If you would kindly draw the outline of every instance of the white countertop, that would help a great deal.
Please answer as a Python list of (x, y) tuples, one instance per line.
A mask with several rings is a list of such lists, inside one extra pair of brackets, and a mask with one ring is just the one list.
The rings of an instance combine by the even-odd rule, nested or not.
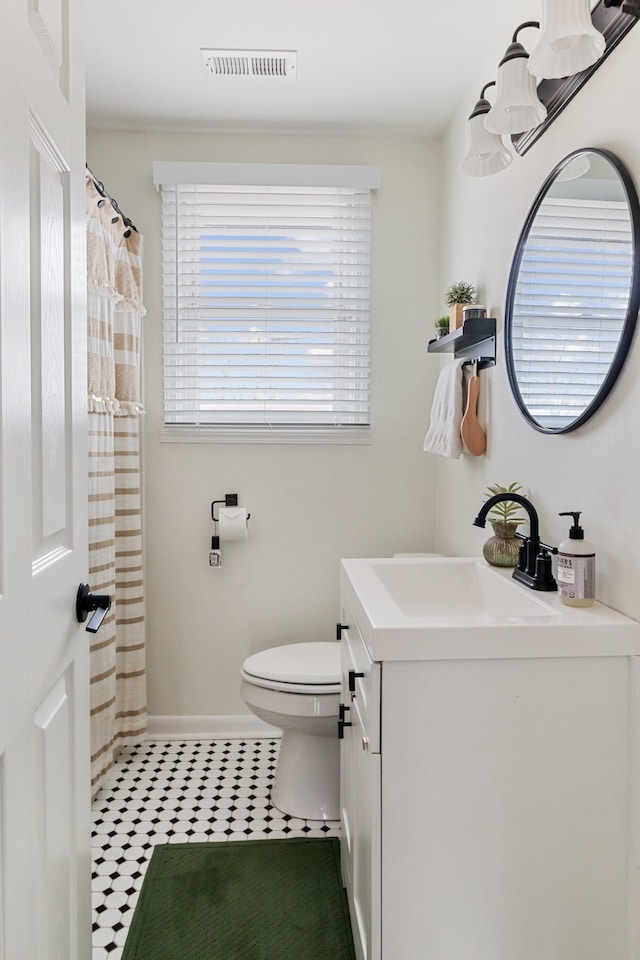
[(341, 560), (340, 579), (343, 598), (356, 621), (373, 661), (619, 656), (640, 655), (640, 623), (598, 602), (589, 607), (571, 607), (562, 603), (557, 593), (535, 592), (513, 580), (511, 569), (491, 567), (479, 558), (400, 557), (349, 559)]

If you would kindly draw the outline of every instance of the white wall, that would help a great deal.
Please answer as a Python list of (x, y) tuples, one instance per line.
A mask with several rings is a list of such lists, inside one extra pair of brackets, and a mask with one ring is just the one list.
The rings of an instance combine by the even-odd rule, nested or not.
[(556, 163), (572, 150), (592, 145), (616, 152), (640, 187), (640, 128), (637, 104), (640, 55), (640, 28), (635, 27), (529, 152), (499, 175), (475, 180), (458, 174), (458, 165), (465, 151), (466, 120), (486, 73), (480, 76), (450, 127), (444, 142), (445, 202), (441, 286), (463, 278), (478, 284), (482, 301), (493, 307), (499, 320), (498, 365), (482, 375), (481, 415), (486, 420), (489, 444), (486, 457), (439, 463), (437, 541), (443, 553), (478, 554), (487, 533), (471, 526), (488, 484), (518, 481), (528, 488), (541, 517), (541, 536), (551, 543), (566, 537), (566, 518), (557, 518), (559, 510), (582, 510), (586, 534), (597, 546), (598, 599), (640, 619), (640, 558), (636, 545), (640, 537), (640, 432), (637, 425), (640, 406), (640, 341), (637, 333), (626, 366), (613, 392), (588, 424), (567, 436), (544, 436), (530, 427), (519, 414), (509, 391), (502, 340), (504, 304), (510, 265), (524, 218), (542, 182)]
[[(434, 549), (435, 461), (421, 451), (438, 363), (425, 354), (426, 341), (433, 336), (432, 319), (441, 312), (438, 269), (440, 149), (438, 143), (417, 139), (234, 136), (89, 132), (88, 163), (144, 235), (145, 302), (147, 307), (144, 348), (147, 414), (145, 428), (145, 525), (149, 699), (152, 715), (246, 714), (238, 693), (240, 664), (248, 654), (278, 643), (334, 638), (338, 616), (338, 558)], [(372, 267), (372, 445), (366, 446), (160, 444), (161, 421), (161, 338), (160, 201), (151, 181), (152, 160), (174, 160), (349, 163), (381, 165), (383, 182), (374, 204)], [(251, 512), (250, 541), (226, 546), (221, 570), (209, 569), (210, 503), (232, 491)]]

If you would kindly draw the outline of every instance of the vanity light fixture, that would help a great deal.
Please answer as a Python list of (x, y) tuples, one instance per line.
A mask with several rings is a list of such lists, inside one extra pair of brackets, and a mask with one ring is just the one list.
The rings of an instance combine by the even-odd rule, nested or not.
[(604, 0), (604, 5), (606, 8), (611, 7), (621, 7), (623, 13), (640, 19), (640, 0)]
[(497, 85), (495, 81), (491, 81), (483, 86), (480, 96), (468, 120), (468, 150), (460, 166), (460, 171), (463, 175), (475, 177), (487, 176), (498, 172), (506, 168), (512, 162), (512, 156), (499, 135), (488, 130), (485, 126), (485, 120), (491, 109), (491, 104), (485, 98), (485, 92), (489, 87)]
[[(469, 119), (469, 149), (460, 167), (461, 173), (472, 176), (483, 176), (507, 168), (512, 158), (505, 145), (498, 142), (498, 136), (509, 137), (517, 155), (522, 156), (544, 132), (634, 25), (640, 21), (640, 0), (540, 0), (542, 7), (540, 22), (528, 21), (516, 28), (512, 41), (498, 67), (495, 102), (492, 107), (484, 98), (484, 90)], [(517, 39), (521, 30), (535, 26), (540, 31), (538, 44), (529, 55)], [(486, 137), (478, 127), (483, 124)]]
[(547, 110), (538, 98), (535, 78), (526, 65), (530, 55), (517, 40), (519, 32), (526, 28), (541, 26), (538, 21), (527, 21), (519, 26), (514, 32), (512, 41), (499, 65), (497, 77), (497, 86), (495, 102), (483, 121), (487, 130), (496, 134), (515, 134), (527, 131), (537, 126), (546, 118)]
[(541, 33), (539, 43), (530, 55), (528, 69), (536, 78), (549, 79), (569, 77), (595, 64), (605, 51), (605, 38), (594, 26), (592, 22), (590, 0), (542, 0)]

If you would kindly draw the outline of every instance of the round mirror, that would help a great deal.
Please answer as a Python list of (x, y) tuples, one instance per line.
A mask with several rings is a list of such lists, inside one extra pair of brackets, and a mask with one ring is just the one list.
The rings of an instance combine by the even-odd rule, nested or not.
[(517, 247), (510, 274), (505, 315), (505, 343), (508, 375), (514, 398), (527, 421), (539, 431), (562, 434), (580, 427), (602, 404), (620, 372), (630, 346), (640, 306), (640, 269), (635, 269), (640, 240), (640, 209), (635, 188), (623, 164), (612, 153), (597, 149), (581, 149), (560, 162), (545, 181), (527, 217)]

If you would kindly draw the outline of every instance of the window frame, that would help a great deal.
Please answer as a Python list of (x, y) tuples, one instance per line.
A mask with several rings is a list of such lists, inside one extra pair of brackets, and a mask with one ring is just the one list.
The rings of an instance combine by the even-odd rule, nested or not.
[[(373, 197), (381, 182), (380, 168), (350, 165), (282, 164), (253, 164), (155, 161), (153, 165), (153, 177), (156, 187), (161, 191), (163, 186), (200, 184), (260, 186), (350, 188), (368, 191), (371, 195), (371, 205), (373, 209)], [(362, 444), (371, 442), (370, 405), (368, 423), (353, 424), (271, 423), (166, 423), (167, 409), (163, 383), (163, 425), (161, 429), (161, 440), (168, 442), (280, 443), (315, 443)], [(166, 374), (165, 346), (163, 336), (163, 381)], [(368, 377), (372, 372), (370, 353), (367, 358)], [(179, 322), (176, 303), (174, 322)], [(369, 308), (367, 319), (370, 330), (371, 312)], [(370, 227), (368, 242), (372, 239)], [(369, 278), (369, 295), (372, 286)]]

